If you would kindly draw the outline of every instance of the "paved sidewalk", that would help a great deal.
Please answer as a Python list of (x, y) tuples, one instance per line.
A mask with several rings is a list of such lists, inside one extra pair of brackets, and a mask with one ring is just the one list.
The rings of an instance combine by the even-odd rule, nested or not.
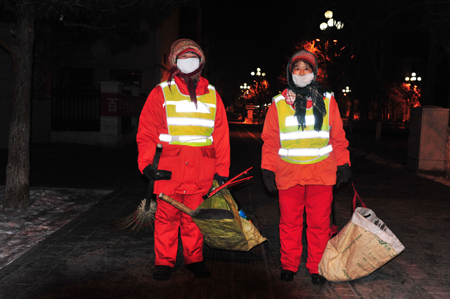
[[(115, 190), (86, 212), (63, 227), (15, 261), (0, 270), (0, 299), (33, 298), (266, 298), (450, 298), (449, 275), (450, 187), (437, 183), (401, 169), (375, 163), (352, 153), (352, 168), (355, 186), (362, 199), (397, 236), (406, 248), (403, 253), (368, 277), (346, 283), (328, 283), (324, 286), (313, 286), (304, 265), (306, 252), (302, 255), (302, 264), (292, 283), (279, 280), (278, 202), (276, 198), (265, 193), (260, 175), (260, 126), (245, 126), (233, 124), (231, 128), (232, 164), (231, 176), (253, 166), (254, 179), (231, 189), (234, 198), (268, 241), (248, 252), (235, 252), (210, 249), (205, 245), (205, 259), (213, 275), (208, 279), (197, 279), (183, 266), (181, 248), (171, 280), (160, 283), (152, 279), (154, 256), (152, 234), (132, 236), (126, 233), (110, 231), (109, 225), (112, 221), (130, 215), (146, 195), (146, 181), (136, 170), (136, 150), (134, 145), (112, 150), (86, 146), (52, 145), (33, 146), (31, 179), (33, 186), (109, 189)], [(337, 223), (341, 229), (351, 217), (351, 192), (343, 186), (336, 194)], [(0, 184), (5, 184), (1, 175)]]

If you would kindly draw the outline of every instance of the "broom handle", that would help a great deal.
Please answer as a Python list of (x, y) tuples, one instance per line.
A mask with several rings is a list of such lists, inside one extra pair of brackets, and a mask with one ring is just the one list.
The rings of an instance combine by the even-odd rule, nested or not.
[(158, 197), (168, 203), (177, 208), (183, 212), (189, 215), (194, 211), (182, 203), (177, 201), (169, 196), (163, 193), (160, 193)]
[[(150, 207), (150, 204), (153, 199), (153, 195), (154, 185), (155, 180), (151, 179), (149, 181), (148, 189), (147, 198), (145, 206), (145, 211), (149, 211)], [(163, 147), (162, 144), (158, 143), (156, 147), (156, 149), (154, 157), (152, 164), (152, 169), (157, 170)]]

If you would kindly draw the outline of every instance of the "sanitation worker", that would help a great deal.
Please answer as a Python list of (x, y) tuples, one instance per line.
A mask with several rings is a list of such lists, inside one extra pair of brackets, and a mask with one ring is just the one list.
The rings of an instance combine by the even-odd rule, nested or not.
[(336, 101), (332, 92), (326, 90), (316, 82), (318, 66), (316, 55), (303, 49), (293, 55), (287, 65), (287, 88), (280, 94), (274, 97), (266, 117), (262, 135), (264, 143), (262, 149), (262, 163), (263, 181), (270, 193), (278, 190), (280, 215), (279, 231), (281, 250), (281, 280), (292, 281), (300, 265), (302, 252), (303, 215), (306, 211), (307, 258), (306, 267), (311, 276), (313, 284), (322, 285), (326, 283), (326, 279), (318, 273), (318, 266), (329, 238), (331, 205), (333, 185), (347, 182), (351, 175), (348, 144)]
[[(169, 79), (159, 84), (151, 91), (141, 112), (137, 136), (138, 153), (138, 164), (140, 171), (150, 179), (155, 179), (154, 194), (164, 193), (194, 210), (202, 203), (202, 197), (210, 190), (214, 177), (221, 184), (228, 180), (230, 161), (229, 130), (225, 110), (221, 98), (214, 88), (201, 74), (205, 61), (205, 55), (197, 43), (188, 39), (180, 39), (173, 43), (169, 57), (170, 66)], [(198, 277), (206, 278), (211, 275), (203, 259), (203, 236), (191, 217), (157, 197), (158, 208), (155, 214), (154, 233), (155, 266), (153, 277), (157, 280), (168, 280), (176, 261), (179, 235), (181, 237), (185, 267)], [(152, 169), (152, 161), (157, 143), (164, 145), (157, 172)]]

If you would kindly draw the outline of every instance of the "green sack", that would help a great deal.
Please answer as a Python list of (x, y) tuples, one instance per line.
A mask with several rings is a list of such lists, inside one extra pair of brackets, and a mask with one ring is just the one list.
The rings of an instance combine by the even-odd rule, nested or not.
[[(201, 212), (213, 209), (217, 210), (215, 214), (221, 216), (217, 217), (196, 217), (192, 218), (204, 236), (204, 241), (209, 247), (224, 250), (247, 251), (267, 240), (259, 232), (253, 224), (249, 221), (240, 217), (237, 206), (228, 189), (223, 188), (216, 194), (206, 199), (203, 203), (198, 206), (194, 213), (200, 214)], [(219, 185), (215, 180), (212, 187), (217, 188)]]

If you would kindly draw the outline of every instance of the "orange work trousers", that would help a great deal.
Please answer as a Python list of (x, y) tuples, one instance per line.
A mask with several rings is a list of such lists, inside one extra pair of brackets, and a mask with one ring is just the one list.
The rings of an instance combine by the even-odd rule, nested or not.
[(303, 226), (304, 222), (303, 216), (305, 211), (306, 217), (307, 260), (306, 267), (310, 274), (318, 273), (318, 265), (323, 255), (324, 250), (329, 239), (330, 221), (331, 205), (333, 196), (332, 191), (333, 186), (313, 185), (297, 185), (286, 190), (279, 190), (280, 224), (279, 224), (281, 263), (282, 269), (297, 272), (301, 262)]
[[(161, 265), (174, 267), (176, 261), (178, 246), (179, 231), (183, 248), (184, 264), (189, 264), (203, 261), (203, 236), (196, 224), (192, 220), (191, 216), (181, 211), (173, 206), (158, 198), (157, 201), (158, 207), (155, 215), (154, 228), (154, 233), (155, 265)], [(194, 210), (203, 202), (203, 197), (199, 194), (186, 195), (178, 194), (168, 195), (181, 203)]]

